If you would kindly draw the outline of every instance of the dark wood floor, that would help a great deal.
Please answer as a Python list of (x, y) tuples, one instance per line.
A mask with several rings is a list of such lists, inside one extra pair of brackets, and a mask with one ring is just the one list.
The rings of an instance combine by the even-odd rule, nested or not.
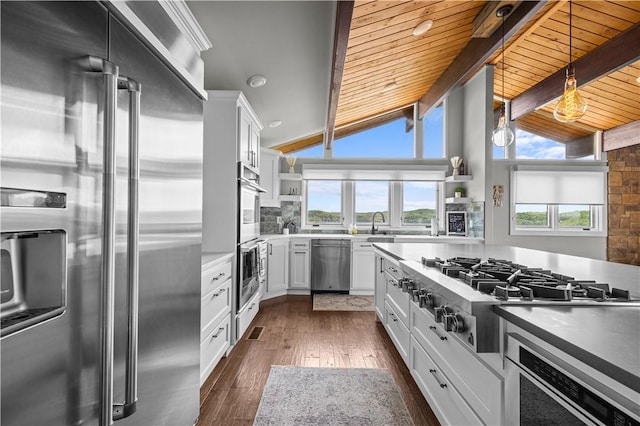
[[(198, 425), (252, 425), (271, 365), (309, 366), (314, 367), (347, 367), (386, 368), (391, 372), (410, 413), (416, 425), (440, 425), (412, 378), (407, 367), (393, 345), (381, 323), (376, 321), (374, 312), (355, 312), (313, 311), (311, 296), (284, 296), (262, 302), (259, 312), (243, 338), (228, 356), (221, 361), (201, 388), (201, 407)], [(265, 327), (258, 340), (247, 340), (249, 333), (257, 326)]]

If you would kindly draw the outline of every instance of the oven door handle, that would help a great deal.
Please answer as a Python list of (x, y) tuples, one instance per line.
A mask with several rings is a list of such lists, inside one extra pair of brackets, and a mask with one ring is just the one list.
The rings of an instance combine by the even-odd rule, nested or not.
[(244, 177), (239, 177), (238, 180), (242, 186), (247, 187), (251, 189), (260, 193), (265, 193), (268, 191), (267, 190), (261, 187), (256, 183)]

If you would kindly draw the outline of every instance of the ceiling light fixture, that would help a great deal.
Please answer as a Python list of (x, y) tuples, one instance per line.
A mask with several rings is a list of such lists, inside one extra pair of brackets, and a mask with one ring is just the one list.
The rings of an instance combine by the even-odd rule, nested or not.
[(275, 128), (280, 126), (281, 124), (282, 126), (282, 121), (280, 120), (276, 120), (272, 121), (268, 124), (270, 128)]
[(496, 10), (496, 16), (502, 18), (502, 96), (502, 103), (500, 109), (500, 115), (497, 126), (493, 132), (492, 140), (495, 145), (499, 147), (505, 147), (513, 143), (515, 136), (513, 132), (509, 127), (507, 122), (506, 115), (504, 88), (505, 74), (504, 43), (505, 36), (504, 29), (505, 17), (512, 11), (513, 7), (510, 5), (506, 5)]
[(389, 83), (383, 87), (382, 92), (387, 92), (392, 90), (396, 88), (397, 87), (397, 83), (394, 81)]
[(421, 23), (417, 26), (415, 28), (412, 33), (414, 36), (418, 36), (423, 34), (427, 32), (432, 26), (433, 25), (433, 21), (432, 20), (428, 20)]
[(575, 69), (572, 63), (572, 17), (571, 0), (569, 0), (569, 63), (566, 72), (566, 80), (564, 86), (564, 92), (554, 109), (554, 117), (559, 121), (564, 123), (569, 122), (573, 122), (580, 118), (586, 113), (587, 107), (587, 101), (581, 96), (577, 90), (577, 82), (575, 78)]
[(261, 75), (255, 75), (250, 77), (247, 81), (247, 83), (250, 87), (254, 88), (257, 88), (265, 85), (267, 81), (266, 77), (265, 77)]

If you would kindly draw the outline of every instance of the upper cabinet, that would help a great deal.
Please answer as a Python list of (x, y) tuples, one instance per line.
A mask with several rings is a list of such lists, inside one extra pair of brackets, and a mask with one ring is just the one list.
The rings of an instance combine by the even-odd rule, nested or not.
[(241, 162), (257, 174), (259, 174), (259, 169), (260, 163), (259, 159), (260, 155), (260, 133), (263, 127), (255, 113), (242, 93), (239, 92), (238, 101), (238, 144), (237, 161)]
[(266, 192), (260, 194), (260, 203), (261, 207), (280, 207), (280, 201), (279, 197), (280, 191), (279, 165), (282, 154), (278, 151), (270, 149), (261, 149), (260, 162), (260, 184)]

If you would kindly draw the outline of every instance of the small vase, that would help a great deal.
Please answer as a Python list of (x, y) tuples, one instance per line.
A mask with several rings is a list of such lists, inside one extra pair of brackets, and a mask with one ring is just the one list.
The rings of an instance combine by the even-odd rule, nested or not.
[(291, 174), (295, 173), (295, 171), (294, 167), (290, 167), (289, 172)]
[(453, 176), (458, 176), (460, 173), (460, 169), (459, 167), (455, 167), (454, 169), (453, 167)]
[(461, 198), (462, 196), (462, 192), (455, 192), (454, 194), (455, 198)]

